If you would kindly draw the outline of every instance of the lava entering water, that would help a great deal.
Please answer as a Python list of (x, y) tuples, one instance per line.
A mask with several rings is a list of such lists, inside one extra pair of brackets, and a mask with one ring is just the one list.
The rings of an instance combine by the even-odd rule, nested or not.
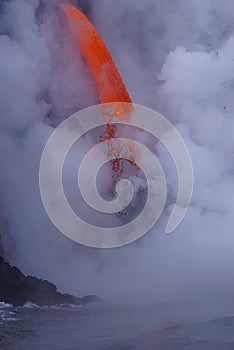
[[(100, 142), (108, 141), (108, 147), (110, 154), (115, 158), (111, 162), (112, 168), (118, 179), (122, 171), (121, 160), (117, 155), (118, 145), (113, 141), (116, 133), (116, 126), (112, 124), (116, 119), (124, 123), (128, 120), (130, 115), (134, 109), (129, 95), (113, 60), (103, 41), (92, 24), (80, 10), (68, 3), (64, 3), (59, 6), (66, 15), (71, 29), (74, 34), (79, 45), (83, 56), (89, 68), (95, 82), (98, 94), (100, 104), (110, 104), (110, 108), (106, 107), (102, 109), (103, 117), (106, 123), (106, 128), (104, 134), (100, 136)], [(138, 168), (134, 161), (134, 148), (133, 146), (128, 150), (132, 159), (129, 163), (136, 168)], [(119, 104), (115, 104), (115, 102), (125, 102), (124, 106)], [(111, 109), (111, 113), (107, 111)]]

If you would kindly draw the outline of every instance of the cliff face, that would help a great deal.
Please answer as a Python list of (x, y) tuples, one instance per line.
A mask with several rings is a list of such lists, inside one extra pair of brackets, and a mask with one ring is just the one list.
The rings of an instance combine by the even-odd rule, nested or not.
[(0, 237), (0, 257), (3, 257), (4, 259), (4, 251), (1, 240), (1, 234)]
[(18, 268), (10, 266), (10, 264), (4, 261), (3, 257), (4, 251), (0, 241), (0, 300), (14, 305), (15, 306), (20, 306), (24, 304), (29, 301), (41, 306), (44, 305), (71, 304), (85, 304), (96, 301), (101, 301), (95, 296), (87, 296), (83, 298), (79, 298), (68, 294), (63, 294), (57, 291), (56, 286), (49, 282), (45, 280), (39, 279), (35, 277), (29, 276), (25, 276)]
[(44, 280), (41, 280), (31, 276), (24, 276), (18, 268), (12, 267), (7, 263), (0, 257), (0, 300), (5, 302), (10, 303), (16, 306), (22, 305), (28, 301), (30, 301), (39, 305), (48, 305), (68, 303), (79, 304), (82, 302), (81, 299), (74, 297), (70, 295), (64, 295), (58, 292), (56, 286)]

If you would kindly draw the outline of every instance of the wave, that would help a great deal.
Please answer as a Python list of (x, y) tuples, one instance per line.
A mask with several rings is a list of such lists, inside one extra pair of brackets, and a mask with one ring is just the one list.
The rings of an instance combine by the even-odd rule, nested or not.
[(53, 310), (69, 308), (79, 308), (84, 307), (84, 305), (70, 304), (65, 304), (49, 305), (45, 305), (41, 306), (35, 303), (28, 301), (22, 306), (17, 307), (20, 309), (49, 309)]
[(16, 315), (11, 309), (14, 307), (12, 306), (14, 305), (3, 302), (0, 302), (0, 325), (7, 322), (13, 321), (17, 321), (17, 318), (14, 316)]

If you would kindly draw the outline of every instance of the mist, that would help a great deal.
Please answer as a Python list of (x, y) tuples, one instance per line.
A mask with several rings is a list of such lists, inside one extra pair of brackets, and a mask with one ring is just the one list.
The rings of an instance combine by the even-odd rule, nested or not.
[[(234, 6), (232, 1), (204, 0), (144, 0), (118, 0), (81, 1), (73, 3), (82, 7), (100, 34), (115, 61), (133, 102), (153, 108), (167, 117), (182, 135), (190, 152), (195, 172), (194, 193), (190, 207), (184, 220), (172, 235), (165, 235), (165, 227), (173, 206), (170, 198), (161, 218), (153, 230), (131, 245), (116, 249), (106, 250), (91, 249), (77, 244), (64, 237), (51, 223), (42, 205), (38, 182), (38, 169), (43, 149), (54, 128), (74, 112), (98, 103), (96, 91), (87, 67), (63, 17), (57, 7), (58, 1), (15, 0), (7, 1), (2, 0), (0, 11), (0, 159), (1, 163), (0, 182), (0, 228), (6, 256), (10, 263), (20, 267), (24, 273), (47, 279), (55, 283), (61, 291), (79, 295), (96, 294), (108, 301), (158, 302), (231, 297), (233, 293), (234, 281), (232, 277), (234, 237), (233, 233), (234, 221), (233, 209), (234, 203), (234, 165), (232, 161), (234, 146), (233, 100), (234, 86)], [(167, 174), (168, 187), (172, 199), (177, 190), (176, 171), (170, 158), (162, 145), (156, 144), (157, 155)], [(76, 174), (72, 166), (66, 170), (66, 183), (72, 184)], [(77, 147), (77, 158), (81, 157), (83, 151)], [(85, 138), (86, 145), (92, 142)]]

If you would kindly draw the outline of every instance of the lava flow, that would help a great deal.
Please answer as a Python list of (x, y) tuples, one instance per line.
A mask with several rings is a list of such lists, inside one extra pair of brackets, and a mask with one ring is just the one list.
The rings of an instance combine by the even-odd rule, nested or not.
[[(134, 109), (130, 97), (114, 62), (102, 39), (92, 24), (80, 10), (68, 3), (64, 3), (59, 6), (65, 14), (69, 23), (71, 29), (74, 34), (85, 60), (94, 80), (96, 86), (100, 104), (104, 104), (109, 103), (112, 111), (111, 113), (107, 112), (108, 108), (103, 108), (102, 112), (106, 125), (105, 132), (100, 137), (100, 142), (108, 141), (108, 150), (110, 154), (114, 159), (111, 163), (114, 174), (119, 178), (122, 171), (121, 160), (118, 156), (118, 143), (114, 142), (116, 133), (117, 126), (114, 123), (114, 119), (119, 121), (126, 122)], [(136, 168), (138, 168), (134, 161), (134, 147), (130, 147), (129, 152), (131, 156), (130, 164)], [(125, 105), (115, 104), (115, 102), (125, 102)]]

